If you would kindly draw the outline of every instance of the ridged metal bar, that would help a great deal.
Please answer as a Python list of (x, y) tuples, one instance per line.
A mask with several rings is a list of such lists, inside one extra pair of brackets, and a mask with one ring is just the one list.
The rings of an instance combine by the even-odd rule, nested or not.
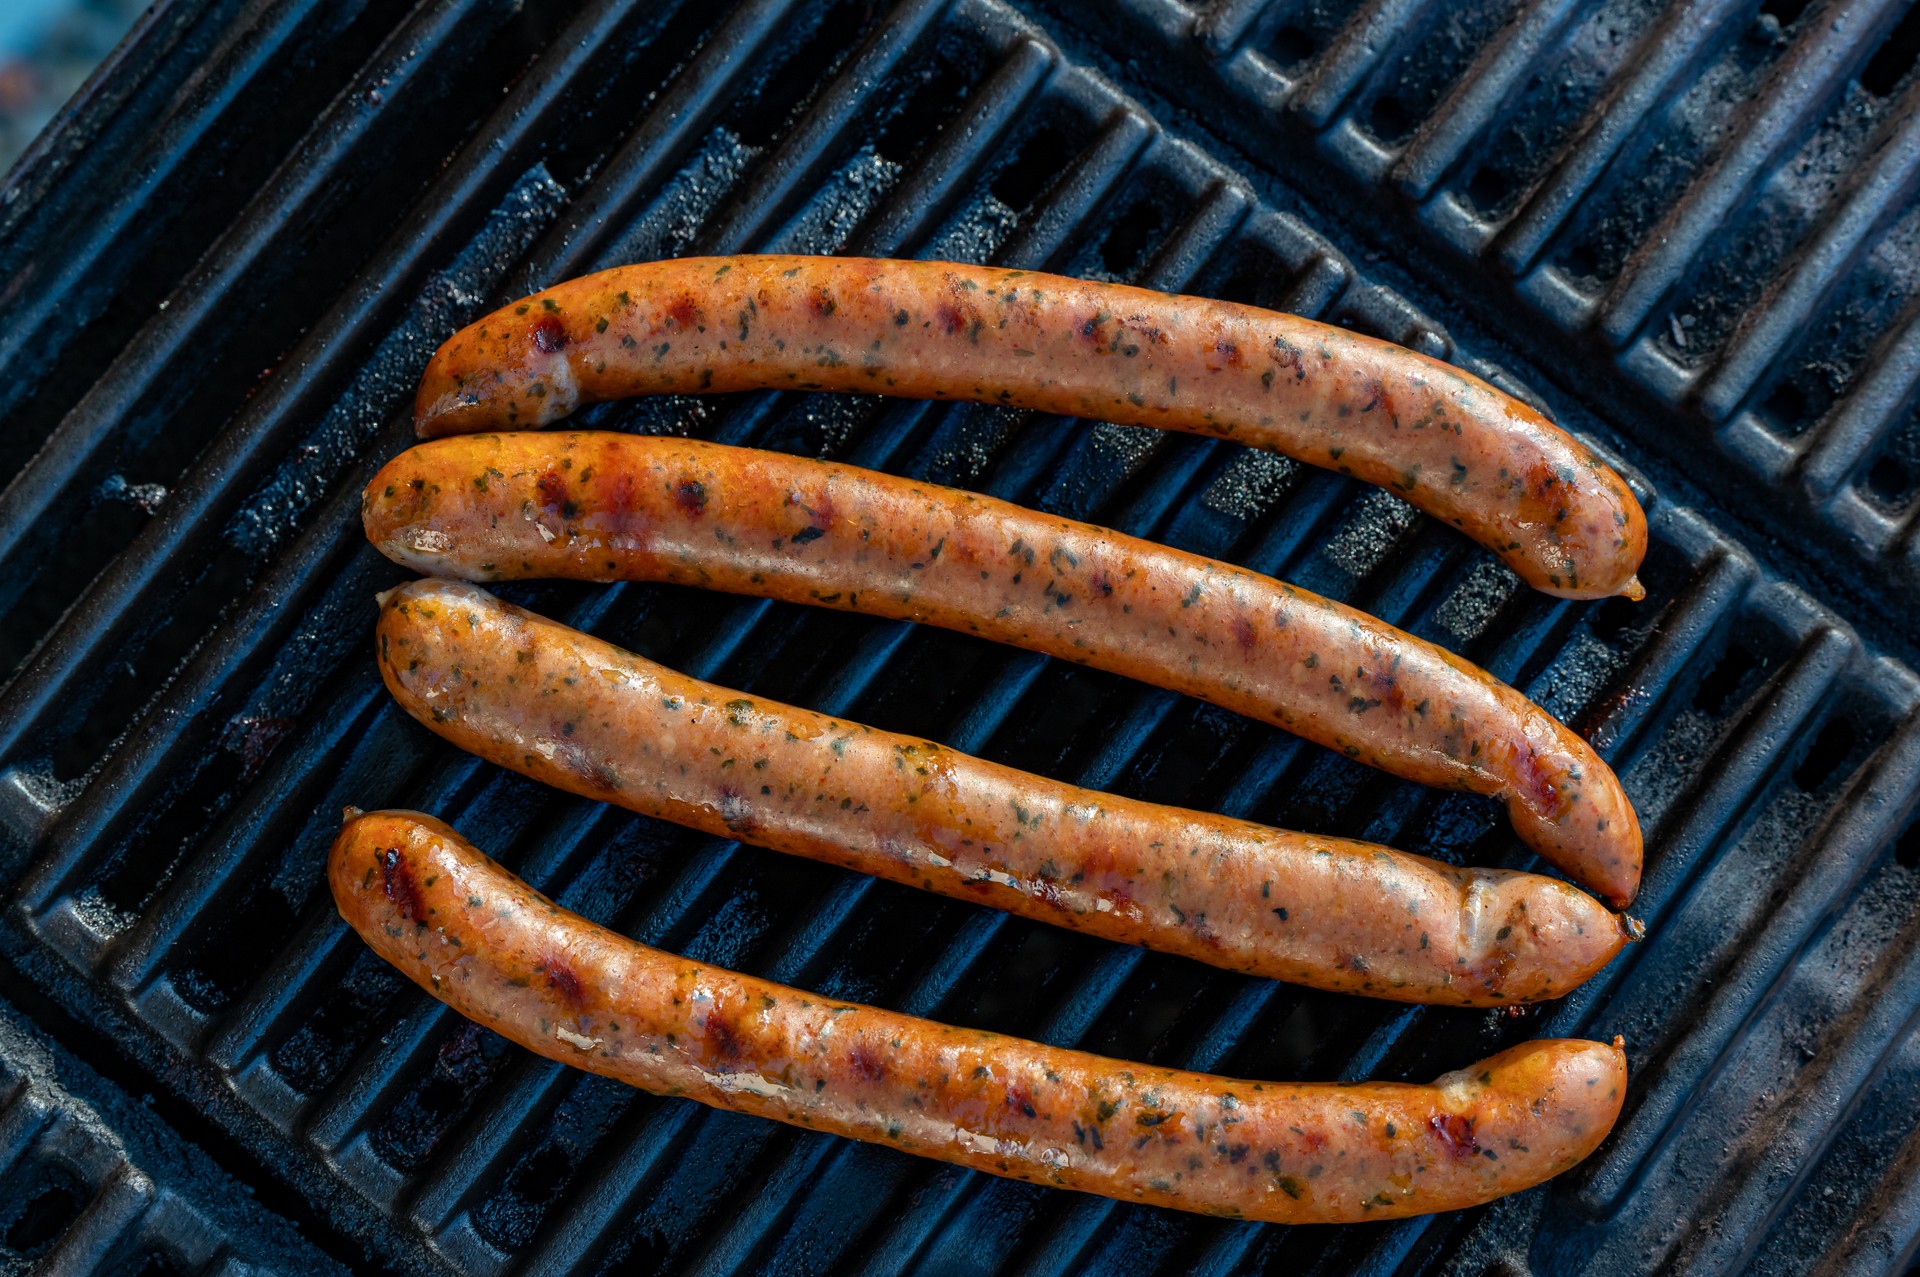
[[(337, 196), (336, 172), (373, 133), (394, 126), (394, 116), (371, 105), (366, 93), (377, 86), (404, 112), (415, 83), (442, 73), (438, 57), (459, 58), (470, 52), (465, 43), (484, 30), (470, 0), (440, 0), (391, 36), (385, 46), (325, 114), (229, 230), (221, 236), (163, 309), (122, 352), (33, 457), (0, 492), (0, 562), (72, 517), (81, 502), (69, 486), (103, 444), (125, 429), (137, 406), (170, 371), (173, 362), (188, 347), (217, 348), (225, 336), (212, 330), (227, 327), (244, 280), (266, 259), (281, 251), (287, 228)], [(30, 572), (16, 564), (7, 577), (24, 582)]]
[[(1884, 956), (1885, 967), (1868, 973), (1837, 1033), (1825, 1036), (1809, 1061), (1794, 1043), (1775, 1041), (1751, 1031), (1742, 1043), (1756, 1053), (1772, 1048), (1799, 1066), (1787, 1093), (1778, 1095), (1760, 1120), (1727, 1111), (1726, 1097), (1746, 1094), (1732, 1060), (1709, 1078), (1693, 1125), (1707, 1127), (1665, 1144), (1647, 1173), (1653, 1187), (1631, 1197), (1607, 1229), (1616, 1239), (1655, 1263), (1670, 1258), (1697, 1271), (1739, 1271), (1762, 1244), (1783, 1199), (1802, 1183), (1877, 1073), (1893, 1044), (1920, 1028), (1920, 941), (1910, 925)], [(1685, 1141), (1711, 1146), (1729, 1191), (1688, 1219), (1691, 1226), (1676, 1236), (1662, 1189), (1675, 1183), (1671, 1165)], [(1801, 968), (1800, 977), (1817, 981), (1823, 974), (1818, 968)], [(1762, 1060), (1754, 1065), (1761, 1077), (1772, 1077)]]
[[(1907, 1136), (1875, 1185), (1865, 1193), (1866, 1206), (1815, 1271), (1815, 1277), (1876, 1277), (1880, 1274), (1909, 1271), (1920, 1253), (1920, 1127)], [(1920, 1035), (1909, 1035), (1904, 1049), (1910, 1058), (1920, 1043)]]
[(1527, 5), (1497, 45), (1484, 52), (1431, 114), (1430, 120), (1395, 166), (1393, 177), (1402, 192), (1414, 200), (1425, 199), (1493, 120), (1508, 96), (1536, 70), (1542, 53), (1579, 12), (1582, 0), (1541, 0)]
[(1830, 14), (1827, 10), (1773, 71), (1771, 82), (1733, 146), (1691, 184), (1686, 193), (1648, 234), (1601, 307), (1600, 332), (1615, 345), (1626, 345), (1715, 232), (1737, 200), (1827, 110), (1840, 83), (1864, 61), (1867, 53), (1856, 32), (1884, 29), (1907, 0), (1842, 0)]
[(1289, 102), (1290, 107), (1317, 128), (1325, 128), (1366, 77), (1392, 52), (1398, 35), (1416, 22), (1435, 0), (1371, 0), (1347, 22), (1328, 49), (1318, 56), (1311, 72)]
[(1867, 456), (1920, 397), (1920, 311), (1916, 312), (1889, 344), (1862, 381), (1819, 429), (1800, 471), (1801, 484), (1811, 499), (1822, 503), (1841, 491)]
[[(1730, 822), (1750, 804), (1778, 763), (1771, 743), (1792, 737), (1817, 710), (1856, 653), (1853, 639), (1835, 630), (1823, 627), (1810, 636), (1755, 703), (1751, 703), (1714, 748), (1713, 763), (1700, 771), (1698, 781), (1646, 830), (1651, 854), (1633, 910), (1654, 936), (1689, 884), (1723, 840), (1731, 836)], [(1641, 954), (1631, 949), (1561, 1001), (1541, 1026), (1543, 1036), (1570, 1036), (1585, 1031), (1614, 990), (1630, 978)]]
[(978, 90), (972, 93), (959, 121), (944, 131), (848, 244), (849, 251), (875, 256), (891, 251), (890, 245), (920, 245), (930, 236), (960, 190), (991, 151), (988, 142), (1003, 136), (1050, 76), (1057, 61), (1049, 47), (1031, 38), (1020, 38)]
[(1682, 1034), (1637, 1080), (1638, 1095), (1632, 1113), (1616, 1129), (1602, 1157), (1595, 1160), (1580, 1189), (1580, 1200), (1598, 1215), (1610, 1213), (1674, 1122), (1681, 1118), (1690, 1099), (1736, 1041), (1740, 1031), (1802, 959), (1816, 931), (1854, 893), (1875, 857), (1906, 822), (1914, 793), (1920, 792), (1920, 720), (1909, 719), (1893, 742), (1877, 753), (1870, 777), (1838, 798), (1831, 821), (1811, 840), (1806, 852), (1811, 861), (1795, 874), (1784, 898), (1770, 910), (1763, 926), (1743, 943), (1731, 968), (1714, 981), (1710, 997), (1695, 1002)]
[(773, 219), (786, 212), (853, 123), (931, 26), (950, 8), (954, 0), (905, 0), (894, 7), (865, 45), (815, 100), (800, 123), (783, 137), (772, 155), (755, 166), (753, 187), (747, 196), (702, 230), (698, 246), (702, 252), (720, 254), (742, 251), (744, 245), (764, 238)]
[(1504, 230), (1495, 248), (1501, 263), (1514, 275), (1524, 274), (1644, 121), (1672, 94), (1681, 75), (1725, 38), (1733, 20), (1744, 17), (1751, 7), (1741, 0), (1688, 0), (1673, 7), (1640, 41), (1645, 55), (1630, 60), (1631, 74), (1611, 96), (1573, 149)]
[[(158, 514), (87, 590), (33, 660), (8, 686), (0, 715), (0, 758), (12, 757), (96, 651), (123, 635), (136, 608), (148, 607), (214, 534), (254, 473), (293, 446), (293, 436), (310, 426), (311, 398), (332, 380), (388, 315), (369, 301), (392, 295), (448, 250), (446, 232), (497, 198), (497, 187), (524, 172), (512, 164), (533, 164), (529, 150), (556, 102), (618, 25), (630, 6), (608, 0), (586, 15), (550, 53), (535, 64), (421, 204), (405, 235), (369, 266), (370, 292), (355, 291), (331, 308), (289, 360), (303, 375), (274, 379), (214, 443)], [(347, 537), (350, 523), (334, 527), (336, 537)], [(484, 281), (452, 279), (453, 286)]]
[(702, 45), (690, 64), (673, 79), (616, 153), (597, 169), (593, 182), (573, 199), (568, 220), (545, 237), (531, 250), (501, 298), (533, 292), (553, 283), (618, 261), (617, 243), (608, 245), (604, 229), (633, 223), (642, 200), (653, 193), (730, 98), (732, 90), (792, 14), (796, 0), (744, 0)]
[[(107, 289), (98, 282), (88, 289), (87, 280), (107, 251), (123, 246), (129, 236), (137, 235), (150, 200), (159, 197), (178, 170), (187, 164), (214, 131), (235, 126), (226, 112), (250, 84), (263, 74), (315, 14), (329, 8), (315, 0), (257, 0), (235, 19), (189, 82), (168, 102), (154, 136), (142, 150), (152, 160), (131, 173), (133, 182), (103, 207), (90, 203), (84, 218), (55, 229), (64, 233), (79, 229), (80, 237), (38, 246), (42, 268), (33, 272), (35, 287), (11, 292), (0, 316), (0, 412), (11, 413), (38, 379), (20, 374), (22, 369), (41, 363), (48, 348), (62, 346), (107, 300)], [(341, 5), (335, 13), (348, 18), (357, 6)]]
[(1920, 89), (1910, 90), (1893, 112), (1894, 132), (1877, 150), (1872, 162), (1800, 257), (1786, 281), (1758, 308), (1725, 353), (1699, 397), (1701, 411), (1715, 422), (1727, 419), (1779, 359), (1786, 347), (1809, 328), (1816, 311), (1889, 221), (1910, 205), (1916, 182), (1920, 177)]

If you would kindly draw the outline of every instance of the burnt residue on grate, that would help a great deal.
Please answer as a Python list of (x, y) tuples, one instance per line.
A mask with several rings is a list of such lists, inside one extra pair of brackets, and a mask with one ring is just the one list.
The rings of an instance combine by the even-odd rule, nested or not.
[[(197, 1136), (309, 1203), (330, 1250), (416, 1271), (849, 1272), (1633, 1271), (1903, 1263), (1920, 1239), (1915, 1119), (1901, 1086), (1913, 1073), (1920, 680), (1748, 540), (1707, 448), (1681, 460), (1602, 421), (1608, 402), (1501, 354), (1415, 250), (1381, 254), (1267, 173), (1231, 165), (1085, 62), (1086, 37), (993, 0), (360, 5), (174, 3), (146, 33), (145, 79), (99, 99), (171, 103), (141, 117), (81, 110), (70, 126), (103, 154), (149, 157), (152, 181), (111, 195), (83, 185), (86, 157), (52, 148), (18, 174), (8, 245), (68, 244), (73, 267), (44, 293), (0, 297), (9, 333), (71, 303), (41, 342), (0, 346), (20, 396), (19, 483), (0, 499), (0, 590), (12, 676), (0, 701), (0, 941), (11, 961), (99, 1032), (76, 1044), (205, 1118)], [(756, 250), (955, 256), (1187, 290), (1317, 315), (1461, 362), (1660, 480), (1642, 605), (1540, 597), (1477, 549), (1385, 494), (1227, 443), (974, 406), (771, 394), (599, 404), (587, 423), (758, 444), (965, 485), (1288, 577), (1461, 651), (1575, 724), (1618, 766), (1648, 828), (1647, 941), (1564, 1002), (1513, 1015), (1393, 1006), (1290, 988), (1110, 944), (581, 802), (454, 752), (391, 706), (364, 650), (373, 593), (399, 577), (359, 536), (359, 484), (407, 441), (412, 379), (440, 337), (498, 302), (564, 276), (655, 254)], [(1426, 1078), (1531, 1035), (1627, 1033), (1635, 1079), (1619, 1133), (1564, 1180), (1477, 1212), (1341, 1230), (1242, 1226), (1020, 1185), (625, 1089), (511, 1048), (415, 990), (341, 926), (322, 882), (325, 851), (346, 804), (431, 810), (570, 907), (650, 943), (840, 996), (1136, 1059), (1257, 1077)], [(1677, 266), (1629, 339), (1706, 385), (1750, 346), (1783, 286), (1896, 156), (1908, 19), (1870, 3), (1841, 49), (1829, 5), (1475, 4), (1130, 0), (1118, 9), (1156, 41), (1154, 82), (1308, 116), (1328, 152), (1494, 261), (1537, 232), (1524, 279), (1574, 280), (1582, 332), (1621, 310), (1662, 217), (1634, 167), (1658, 147), (1673, 185), (1734, 173), (1751, 98), (1796, 75), (1834, 90), (1786, 113), (1775, 148), (1832, 185), (1781, 183), (1779, 164), (1723, 180), (1744, 232)], [(526, 583), (507, 595), (691, 673), (1117, 792), (1395, 844), (1456, 863), (1531, 864), (1490, 801), (1411, 787), (1257, 723), (1154, 689), (951, 633), (669, 587)], [(1920, 340), (1904, 332), (1861, 365), (1894, 429), (1843, 387), (1830, 402), (1875, 460), (1874, 510), (1899, 512)], [(1841, 265), (1881, 253), (1901, 223), (1871, 217)], [(1808, 309), (1867, 302), (1837, 265)], [(85, 1178), (51, 1185), (40, 1221), (91, 1191)], [(1890, 330), (1872, 317), (1844, 321), (1849, 341)], [(1837, 426), (1797, 434), (1815, 460)]]

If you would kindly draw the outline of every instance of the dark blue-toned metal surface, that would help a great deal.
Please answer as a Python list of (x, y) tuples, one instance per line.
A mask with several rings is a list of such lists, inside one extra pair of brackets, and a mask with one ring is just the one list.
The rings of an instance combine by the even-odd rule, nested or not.
[[(146, 1176), (187, 1203), (237, 1176), (271, 1208), (220, 1225), (230, 1254), (286, 1267), (295, 1228), (334, 1262), (423, 1272), (1064, 1273), (1904, 1272), (1920, 1242), (1920, 826), (1920, 679), (1898, 553), (1858, 543), (1836, 511), (1914, 396), (1903, 283), (1912, 15), (1890, 3), (1579, 0), (1449, 5), (1405, 0), (1012, 5), (1000, 0), (584, 0), (524, 7), (487, 0), (175, 0), (158, 8), (0, 196), (0, 609), (0, 954), (30, 1016), (117, 1092), (147, 1094), (190, 1153)], [(1488, 556), (1384, 493), (1225, 443), (964, 406), (776, 394), (599, 405), (587, 423), (757, 443), (970, 486), (1286, 576), (1464, 652), (1587, 733), (1621, 772), (1648, 829), (1647, 940), (1566, 1001), (1512, 1015), (1396, 1006), (1297, 990), (1097, 941), (583, 803), (458, 755), (389, 705), (366, 652), (372, 593), (400, 577), (359, 535), (359, 484), (408, 440), (412, 382), (436, 343), (465, 320), (538, 285), (624, 259), (760, 248), (999, 261), (1229, 297), (1330, 319), (1446, 357), (1545, 407), (1629, 471), (1653, 519), (1645, 603), (1574, 604), (1532, 594)], [(1049, 1191), (631, 1091), (528, 1055), (444, 1010), (366, 952), (334, 915), (320, 868), (342, 805), (433, 810), (566, 904), (651, 943), (837, 995), (1134, 1058), (1256, 1077), (1427, 1077), (1533, 1034), (1626, 1034), (1635, 1078), (1621, 1127), (1592, 1161), (1549, 1186), (1458, 1215), (1333, 1230), (1238, 1225)], [(1104, 788), (1483, 863), (1530, 863), (1490, 802), (1414, 788), (1204, 704), (946, 632), (665, 587), (516, 586), (512, 597), (693, 673)], [(1831, 393), (1804, 386), (1791, 463), (1753, 469), (1741, 422), (1774, 438), (1798, 351), (1833, 321)], [(176, 1245), (182, 1272), (224, 1263)], [(80, 1248), (86, 1214), (46, 1244)], [(1824, 505), (1792, 493), (1827, 473)]]

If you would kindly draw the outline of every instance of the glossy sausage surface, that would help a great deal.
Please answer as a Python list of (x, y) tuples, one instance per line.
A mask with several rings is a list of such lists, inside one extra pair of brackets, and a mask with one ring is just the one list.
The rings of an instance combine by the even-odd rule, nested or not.
[(393, 810), (350, 817), (330, 853), (329, 880), (342, 916), (380, 955), (453, 1009), (542, 1055), (659, 1093), (870, 1142), (1012, 1178), (1226, 1217), (1295, 1223), (1388, 1219), (1476, 1205), (1539, 1183), (1590, 1155), (1618, 1117), (1626, 1077), (1621, 1044), (1556, 1039), (1526, 1043), (1425, 1085), (1265, 1083), (1138, 1065), (822, 997), (645, 947), (555, 906), (431, 817)]
[(1395, 345), (1316, 322), (1238, 304), (1030, 272), (947, 263), (852, 258), (743, 256), (671, 260), (620, 267), (555, 285), (456, 332), (432, 358), (417, 392), (415, 422), (421, 437), (544, 426), (588, 403), (641, 394), (769, 389), (824, 390), (974, 401), (1214, 436), (1282, 453), (1389, 489), (1489, 548), (1535, 588), (1572, 599), (1642, 594), (1635, 575), (1646, 548), (1645, 515), (1623, 480), (1585, 446), (1521, 402), (1456, 368)]
[(1521, 838), (1569, 876), (1623, 908), (1637, 889), (1643, 851), (1637, 819), (1614, 774), (1586, 742), (1514, 690), (1467, 662), (1354, 609), (1230, 565), (982, 496), (833, 463), (693, 441), (613, 433), (518, 433), (439, 440), (410, 449), (376, 475), (363, 497), (366, 533), (390, 558), (425, 573), (485, 581), (534, 577), (667, 581), (941, 625), (1154, 683), (1268, 722), (1406, 779), (1503, 798)]
[(1271, 978), (1395, 1000), (1481, 1007), (1558, 997), (1582, 982), (1620, 950), (1632, 926), (1574, 887), (1540, 875), (1452, 866), (1370, 844), (1301, 834), (1079, 788), (901, 736), (697, 681), (457, 582), (421, 581), (386, 594), (377, 631), (381, 675), (407, 713), (463, 749), (565, 790), (701, 829), (1101, 936)]

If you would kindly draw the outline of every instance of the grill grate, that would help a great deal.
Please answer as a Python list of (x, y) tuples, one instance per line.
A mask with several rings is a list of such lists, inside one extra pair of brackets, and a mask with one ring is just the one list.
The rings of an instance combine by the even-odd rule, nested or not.
[[(1543, 315), (1562, 336), (1539, 346), (1544, 360), (1600, 395), (1639, 449), (1689, 468), (1695, 441), (1711, 439), (1728, 465), (1692, 475), (1738, 518), (1760, 491), (1772, 498), (1745, 519), (1758, 541), (1791, 526), (1794, 540), (1821, 548), (1794, 566), (1816, 581), (1830, 557), (1870, 568), (1873, 580), (1919, 581), (1920, 369), (1912, 355), (1920, 309), (1920, 204), (1920, 11), (1905, 0), (1472, 0), (1462, 3), (1410, 0), (1119, 0), (1051, 0), (1155, 87), (1279, 170), (1325, 172), (1333, 201), (1393, 244), (1418, 239), (1452, 254), (1461, 291), (1482, 292), (1497, 277), (1508, 331), (1523, 336)], [(1852, 589), (1824, 584), (1913, 658), (1916, 613), (1909, 590)]]
[[(362, 649), (370, 594), (398, 577), (358, 535), (358, 487), (406, 439), (413, 376), (447, 330), (538, 284), (617, 261), (690, 251), (849, 251), (989, 260), (1196, 291), (1321, 316), (1452, 359), (1527, 398), (1542, 400), (1465, 306), (1416, 291), (1422, 258), (1377, 265), (1357, 233), (1265, 172), (1231, 166), (1092, 66), (1067, 25), (1046, 28), (998, 0), (499, 5), (476, 0), (347, 6), (173, 1), (135, 37), (144, 43), (64, 126), (103, 154), (149, 157), (151, 180), (112, 194), (85, 189), (83, 150), (47, 148), (18, 174), (3, 255), (66, 246), (61, 279), (2, 298), (0, 361), (18, 403), (20, 478), (0, 496), (0, 580), (15, 671), (0, 704), (0, 817), (7, 956), (226, 1141), (312, 1201), (333, 1249), (421, 1271), (1446, 1271), (1761, 1267), (1898, 1269), (1920, 1244), (1912, 1083), (1920, 1040), (1920, 684), (1883, 621), (1905, 604), (1889, 589), (1854, 620), (1791, 582), (1799, 562), (1752, 537), (1750, 510), (1601, 395), (1544, 397), (1570, 429), (1642, 465), (1654, 532), (1643, 605), (1550, 600), (1388, 495), (1220, 442), (959, 405), (762, 395), (597, 405), (586, 422), (772, 446), (969, 486), (1285, 576), (1464, 652), (1586, 732), (1620, 770), (1648, 826), (1647, 941), (1566, 1001), (1515, 1016), (1367, 1003), (1220, 973), (599, 808), (459, 756), (391, 707)], [(431, 809), (567, 905), (651, 943), (844, 997), (1134, 1058), (1258, 1077), (1422, 1077), (1535, 1034), (1627, 1032), (1636, 1078), (1620, 1131), (1592, 1162), (1553, 1186), (1462, 1215), (1328, 1231), (1237, 1225), (1051, 1192), (630, 1091), (506, 1047), (402, 982), (335, 918), (320, 869), (341, 805)], [(1169, 0), (1125, 0), (1127, 19), (1167, 50), (1154, 75), (1306, 124), (1349, 175), (1409, 194), (1427, 227), (1458, 190), (1499, 216), (1464, 252), (1506, 254), (1543, 218), (1525, 279), (1546, 279), (1661, 129), (1717, 125), (1691, 87), (1736, 72), (1763, 94), (1789, 74), (1900, 99), (1900, 15), (1864, 4), (1843, 41), (1815, 33), (1831, 5), (1771, 14), (1783, 35), (1755, 43), (1746, 9), (1703, 1), (1666, 14), (1655, 59), (1607, 43), (1651, 4), (1219, 4), (1199, 15)], [(1530, 864), (1487, 800), (1417, 789), (1198, 702), (941, 631), (663, 587), (544, 584), (508, 594), (684, 670), (1099, 787), (1481, 863)], [(1785, 350), (1900, 232), (1896, 145), (1840, 199), (1769, 250), (1814, 282)], [(1778, 158), (1824, 137), (1826, 101), (1779, 96), (1781, 120), (1740, 115), (1732, 139), (1676, 159), (1738, 209), (1756, 208)], [(1699, 272), (1689, 260), (1640, 303), (1627, 265), (1565, 329), (1596, 333), (1640, 305), (1650, 333)], [(1880, 379), (1888, 415), (1911, 405), (1895, 352), (1834, 403), (1869, 450), (1885, 431), (1862, 397)], [(1499, 180), (1466, 171), (1502, 128), (1531, 138)], [(1555, 111), (1530, 87), (1535, 66), (1559, 58), (1573, 105)], [(1746, 337), (1727, 336), (1686, 393), (1722, 374)], [(1765, 285), (1757, 333), (1792, 291)], [(1896, 126), (1875, 108), (1857, 146)]]
[(144, 1274), (201, 1273), (237, 1274), (264, 1269), (326, 1273), (342, 1271), (265, 1210), (244, 1201), (230, 1180), (196, 1151), (180, 1149), (176, 1135), (28, 1027), (10, 1006), (0, 1011), (0, 1260), (11, 1272)]

